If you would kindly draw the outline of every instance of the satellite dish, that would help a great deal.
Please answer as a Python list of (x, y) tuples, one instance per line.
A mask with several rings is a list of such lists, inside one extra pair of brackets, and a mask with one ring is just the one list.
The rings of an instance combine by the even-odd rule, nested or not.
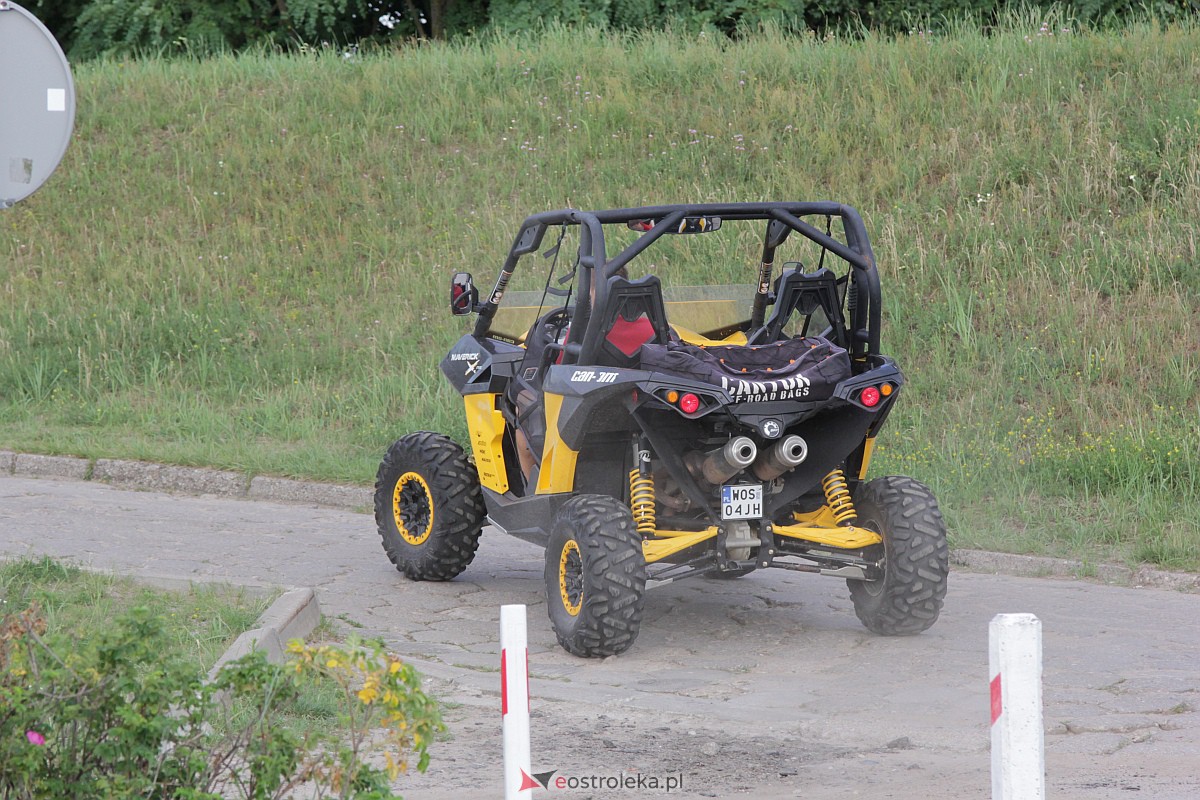
[(29, 12), (8, 0), (0, 0), (0, 209), (8, 207), (25, 198), (41, 187), (60, 163), (72, 134), (76, 106), (74, 88), (69, 65), (58, 43), (44, 25)]

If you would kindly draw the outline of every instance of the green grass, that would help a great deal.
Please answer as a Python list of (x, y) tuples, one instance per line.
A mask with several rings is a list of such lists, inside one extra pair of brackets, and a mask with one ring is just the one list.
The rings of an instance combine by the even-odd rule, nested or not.
[[(336, 53), (85, 64), (76, 71), (79, 109), (75, 142), (49, 185), (0, 219), (0, 448), (154, 460), (368, 483), (388, 442), (415, 428), (465, 434), (460, 404), (436, 368), (440, 357), (468, 325), (445, 310), (449, 274), (466, 268), (488, 285), (525, 213), (568, 205), (584, 208), (687, 201), (835, 199), (860, 208), (873, 237), (884, 286), (884, 344), (911, 380), (879, 446), (873, 473), (906, 472), (933, 485), (950, 518), (954, 545), (1200, 567), (1200, 282), (1195, 211), (1200, 199), (1200, 28), (1146, 24), (1104, 34), (1075, 30), (1057, 20), (1015, 17), (990, 37), (964, 28), (942, 35), (822, 41), (765, 33), (734, 42), (659, 32), (626, 38), (603, 33), (552, 31), (541, 37), (425, 45), (347, 59)], [(750, 281), (756, 252), (751, 248), (705, 270), (688, 266), (679, 280), (728, 280), (739, 264)]]
[(270, 598), (249, 595), (232, 587), (194, 587), (187, 591), (167, 591), (140, 585), (132, 580), (90, 572), (47, 558), (35, 559), (0, 560), (0, 614), (17, 613), (35, 602), (44, 615), (49, 633), (77, 641), (86, 641), (97, 631), (110, 629), (113, 619), (137, 607), (144, 607), (163, 621), (166, 640), (178, 655), (196, 664), (199, 669), (208, 670), (242, 632), (251, 629), (269, 603)]

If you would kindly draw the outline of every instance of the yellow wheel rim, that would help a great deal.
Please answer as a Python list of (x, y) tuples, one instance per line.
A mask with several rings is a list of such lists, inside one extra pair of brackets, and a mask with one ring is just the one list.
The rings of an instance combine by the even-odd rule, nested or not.
[(577, 543), (573, 540), (567, 540), (560, 554), (559, 575), (560, 593), (563, 605), (568, 614), (572, 616), (578, 616), (582, 608), (583, 596), (583, 568), (581, 554)]
[(393, 495), (393, 515), (397, 529), (404, 541), (411, 545), (418, 546), (425, 542), (431, 534), (434, 520), (433, 498), (429, 486), (421, 475), (410, 471), (401, 475), (395, 485)]

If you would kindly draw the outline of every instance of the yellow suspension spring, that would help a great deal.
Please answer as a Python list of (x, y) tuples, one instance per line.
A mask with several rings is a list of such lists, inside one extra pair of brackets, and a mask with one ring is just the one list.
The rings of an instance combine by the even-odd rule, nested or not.
[(844, 473), (841, 469), (834, 469), (822, 480), (822, 487), (826, 497), (827, 503), (834, 516), (836, 522), (840, 525), (853, 523), (857, 518), (857, 513), (853, 505)]
[(644, 536), (652, 535), (656, 529), (655, 506), (655, 491), (653, 477), (647, 473), (644, 477), (638, 469), (634, 469), (629, 473), (630, 487), (630, 504), (637, 531)]

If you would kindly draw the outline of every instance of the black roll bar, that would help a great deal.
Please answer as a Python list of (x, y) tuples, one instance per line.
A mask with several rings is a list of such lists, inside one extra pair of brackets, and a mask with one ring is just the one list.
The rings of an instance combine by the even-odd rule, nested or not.
[[(492, 319), (521, 257), (539, 249), (547, 228), (564, 224), (581, 226), (579, 267), (583, 269), (582, 286), (590, 286), (591, 292), (579, 291), (575, 317), (564, 351), (565, 364), (595, 357), (604, 333), (588, 330), (593, 301), (602, 308), (607, 300), (607, 280), (688, 216), (715, 216), (727, 220), (768, 220), (768, 230), (764, 244), (764, 262), (773, 257), (774, 248), (786, 238), (786, 231), (772, 230), (771, 222), (781, 223), (843, 259), (853, 267), (854, 300), (850, 309), (852, 357), (878, 353), (881, 317), (880, 285), (874, 257), (861, 215), (849, 205), (825, 201), (648, 206), (587, 212), (569, 208), (538, 213), (525, 218), (491, 293), (480, 307), (474, 333), (479, 338), (487, 335)], [(608, 260), (602, 226), (656, 218), (659, 222), (614, 257)], [(846, 236), (844, 244), (803, 220), (805, 216), (835, 216), (841, 219)]]

